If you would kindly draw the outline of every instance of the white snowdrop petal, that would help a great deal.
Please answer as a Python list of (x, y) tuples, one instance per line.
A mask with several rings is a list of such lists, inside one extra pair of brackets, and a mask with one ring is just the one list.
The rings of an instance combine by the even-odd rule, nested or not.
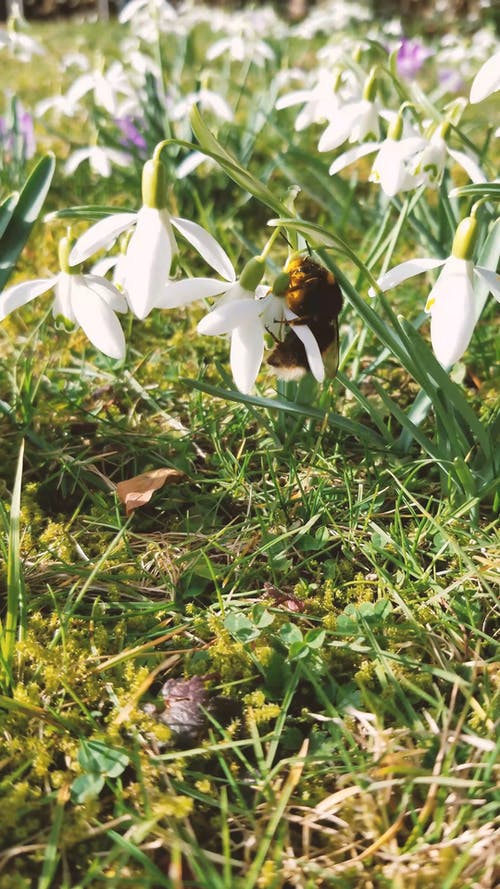
[(461, 358), (469, 344), (476, 321), (475, 303), (471, 279), (472, 273), (472, 263), (452, 258), (446, 265), (429, 295), (428, 303), (431, 315), (431, 339), (434, 353), (438, 361), (445, 367), (450, 367)]
[(93, 274), (85, 274), (84, 279), (88, 286), (116, 312), (127, 312), (127, 301), (123, 293), (111, 282), (101, 276)]
[(94, 224), (82, 235), (78, 239), (71, 250), (69, 258), (69, 265), (75, 265), (81, 263), (87, 259), (96, 252), (109, 246), (114, 242), (119, 235), (134, 224), (137, 218), (137, 213), (118, 213), (100, 220)]
[(323, 360), (317, 341), (309, 327), (305, 325), (292, 325), (291, 329), (304, 345), (306, 355), (310, 370), (313, 375), (318, 382), (323, 382), (325, 377), (325, 372)]
[(377, 142), (368, 142), (356, 146), (341, 154), (331, 165), (329, 169), (329, 174), (334, 175), (339, 172), (352, 163), (365, 156), (375, 151), (380, 148), (381, 143)]
[(198, 224), (186, 219), (177, 217), (171, 217), (171, 223), (179, 232), (197, 251), (210, 266), (224, 278), (229, 281), (235, 281), (235, 273), (231, 262), (227, 254), (219, 244), (214, 237)]
[(73, 287), (72, 298), (72, 306), (76, 320), (94, 346), (105, 354), (112, 358), (119, 359), (125, 356), (125, 338), (119, 322), (112, 309), (86, 284), (79, 283)]
[(480, 102), (492, 93), (500, 88), (500, 51), (498, 51), (485, 62), (479, 70), (473, 81), (470, 92), (470, 102), (474, 104)]
[(139, 319), (145, 318), (156, 305), (156, 299), (161, 296), (168, 280), (173, 252), (174, 237), (169, 230), (169, 218), (167, 212), (143, 206), (137, 215), (137, 224), (128, 246), (123, 262), (123, 276), (124, 284), (132, 310)]
[(259, 314), (259, 306), (257, 301), (253, 299), (243, 299), (239, 300), (229, 301), (217, 306), (215, 309), (202, 318), (197, 327), (199, 333), (205, 335), (219, 335), (231, 332), (236, 328), (252, 322), (256, 320)]
[(251, 394), (262, 362), (264, 351), (264, 330), (260, 321), (255, 321), (234, 329), (231, 337), (230, 364), (234, 381), (239, 391), (245, 394)]
[(487, 179), (484, 173), (475, 159), (466, 153), (448, 148), (448, 153), (465, 171), (473, 183), (476, 184), (486, 183)]
[(479, 266), (475, 266), (474, 271), (488, 286), (490, 291), (499, 302), (500, 300), (500, 275), (492, 270)]
[(0, 321), (6, 317), (13, 311), (25, 305), (53, 287), (57, 279), (54, 277), (47, 279), (35, 279), (23, 282), (6, 289), (0, 295)]
[(191, 278), (173, 282), (167, 285), (159, 296), (155, 304), (155, 308), (160, 308), (167, 309), (180, 307), (201, 299), (213, 297), (225, 292), (232, 286), (230, 283), (208, 278)]
[[(431, 270), (443, 265), (447, 261), (444, 259), (420, 258), (409, 260), (397, 265), (380, 277), (377, 282), (379, 287), (382, 291), (386, 291), (412, 277), (425, 271)], [(376, 292), (374, 288), (370, 288), (369, 293), (370, 296), (375, 296)]]

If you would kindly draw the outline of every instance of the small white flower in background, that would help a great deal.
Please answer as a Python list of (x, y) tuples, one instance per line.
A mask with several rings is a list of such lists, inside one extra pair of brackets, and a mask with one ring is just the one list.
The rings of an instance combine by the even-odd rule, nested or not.
[(360, 143), (366, 141), (377, 141), (380, 136), (380, 116), (386, 113), (376, 98), (377, 86), (376, 73), (372, 71), (366, 80), (361, 98), (350, 101), (340, 106), (329, 118), (330, 122), (320, 138), (317, 149), (321, 152), (331, 151), (339, 147), (347, 140), (352, 143)]
[(159, 144), (152, 159), (144, 164), (142, 188), (143, 205), (137, 213), (119, 213), (101, 220), (89, 228), (77, 241), (70, 254), (70, 265), (79, 264), (98, 251), (111, 245), (121, 233), (134, 228), (120, 266), (120, 272), (125, 292), (131, 309), (139, 319), (145, 319), (152, 309), (163, 304), (164, 292), (168, 285), (172, 261), (177, 252), (174, 228), (186, 239), (211, 267), (224, 277), (231, 278), (232, 266), (227, 255), (214, 238), (198, 224), (186, 219), (170, 215), (165, 206), (166, 185), (165, 178), (165, 168), (158, 157), (163, 143)]
[(55, 318), (62, 316), (73, 325), (81, 327), (93, 345), (111, 358), (120, 359), (125, 356), (125, 337), (114, 312), (125, 312), (127, 308), (126, 300), (113, 284), (100, 276), (68, 270), (67, 257), (71, 243), (68, 238), (62, 238), (59, 250), (61, 270), (57, 275), (47, 279), (36, 279), (18, 284), (6, 289), (0, 296), (0, 321), (13, 311), (25, 305), (44, 293), (52, 289), (56, 292), (51, 312)]
[(479, 103), (492, 94), (500, 89), (500, 50), (490, 57), (482, 66), (476, 75), (473, 81), (470, 92), (470, 102), (474, 104)]
[(118, 116), (120, 112), (119, 100), (121, 96), (133, 97), (133, 90), (128, 77), (123, 66), (120, 62), (114, 61), (106, 71), (100, 68), (83, 74), (75, 80), (65, 96), (69, 104), (77, 107), (80, 101), (87, 93), (92, 92), (94, 102), (98, 107), (102, 107), (112, 116)]
[(16, 23), (10, 25), (5, 29), (0, 29), (0, 50), (5, 49), (9, 50), (18, 62), (31, 62), (34, 56), (41, 56), (45, 54), (45, 51), (41, 44), (33, 38), (16, 30)]
[(218, 93), (213, 90), (202, 88), (200, 90), (188, 94), (177, 101), (174, 105), (170, 114), (171, 120), (175, 121), (188, 118), (191, 111), (195, 105), (199, 105), (201, 112), (207, 112), (224, 121), (231, 122), (234, 117), (232, 109), (224, 98)]
[(295, 120), (295, 130), (298, 132), (302, 131), (311, 124), (328, 122), (342, 106), (343, 100), (341, 96), (341, 75), (325, 69), (319, 69), (316, 75), (317, 79), (312, 87), (294, 90), (279, 97), (274, 107), (279, 110), (301, 104), (303, 105)]
[(485, 183), (487, 179), (475, 158), (468, 153), (451, 149), (448, 145), (445, 137), (449, 129), (449, 123), (445, 122), (437, 128), (421, 150), (415, 154), (410, 171), (413, 176), (420, 176), (422, 183), (429, 187), (438, 187), (442, 179), (448, 155), (463, 168), (473, 183)]
[(267, 42), (257, 37), (255, 33), (241, 31), (237, 27), (234, 33), (226, 36), (214, 42), (206, 51), (206, 57), (207, 61), (212, 61), (224, 55), (228, 55), (231, 60), (242, 63), (246, 60), (249, 60), (258, 67), (264, 67), (266, 62), (274, 60), (275, 56), (274, 52)]
[[(474, 265), (471, 257), (477, 234), (477, 221), (473, 216), (465, 218), (459, 225), (454, 240), (451, 255), (445, 259), (420, 258), (403, 262), (381, 276), (377, 283), (381, 290), (385, 291), (422, 272), (442, 267), (439, 277), (429, 293), (425, 308), (431, 317), (431, 342), (436, 358), (447, 369), (461, 358), (468, 346), (485, 301), (479, 301), (474, 292), (474, 274), (481, 279), (496, 298), (500, 300), (500, 277), (493, 271)], [(375, 296), (376, 292), (372, 287), (368, 295)]]
[[(330, 175), (334, 175), (342, 170), (350, 164), (371, 153), (378, 151), (373, 163), (369, 180), (380, 184), (385, 194), (389, 197), (393, 197), (397, 194), (416, 188), (422, 181), (422, 176), (410, 172), (410, 168), (415, 155), (427, 144), (425, 139), (413, 133), (403, 122), (401, 113), (397, 115), (390, 112), (391, 121), (386, 139), (381, 142), (367, 142), (356, 146), (337, 157), (329, 168)], [(411, 135), (404, 135), (405, 132), (411, 132)]]
[(112, 175), (112, 164), (126, 168), (130, 166), (133, 157), (128, 153), (117, 149), (93, 145), (77, 149), (70, 154), (65, 163), (64, 168), (64, 174), (68, 176), (72, 175), (81, 163), (88, 160), (91, 170), (98, 175), (108, 179)]

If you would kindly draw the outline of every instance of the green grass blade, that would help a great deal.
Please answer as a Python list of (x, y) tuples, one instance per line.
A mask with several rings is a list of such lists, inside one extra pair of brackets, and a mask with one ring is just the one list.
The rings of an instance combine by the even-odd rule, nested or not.
[(24, 440), (20, 449), (11, 502), (7, 569), (7, 610), (0, 645), (4, 667), (7, 671), (7, 675), (4, 679), (3, 687), (11, 685), (12, 675), (12, 665), (18, 631), (23, 628), (25, 621), (24, 585), (21, 565), (20, 546), (20, 514), (24, 445)]
[(383, 439), (371, 429), (359, 423), (343, 417), (338, 414), (324, 411), (320, 409), (280, 399), (270, 399), (259, 396), (247, 395), (234, 390), (225, 390), (213, 385), (203, 383), (197, 380), (181, 379), (179, 382), (189, 387), (226, 400), (239, 402), (251, 406), (261, 407), (275, 411), (280, 411), (322, 421), (326, 419), (329, 425), (349, 435), (353, 435), (370, 443), (372, 447), (382, 447), (384, 443)]
[(4, 288), (13, 270), (19, 256), (40, 213), (51, 183), (55, 167), (55, 157), (51, 154), (47, 154), (38, 163), (31, 173), (19, 195), (10, 220), (0, 240), (0, 291)]

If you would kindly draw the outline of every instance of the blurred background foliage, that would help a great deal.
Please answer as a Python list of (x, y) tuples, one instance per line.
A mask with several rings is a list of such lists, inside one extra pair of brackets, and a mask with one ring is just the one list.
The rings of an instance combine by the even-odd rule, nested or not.
[[(395, 17), (400, 18), (407, 28), (418, 25), (420, 33), (440, 33), (449, 29), (459, 22), (462, 30), (468, 23), (472, 29), (488, 24), (493, 25), (500, 34), (500, 3), (496, 0), (369, 0), (373, 13), (374, 20), (381, 21)], [(126, 4), (127, 0), (0, 0), (0, 19), (4, 20), (8, 17), (10, 8), (17, 6), (22, 8), (24, 15), (27, 19), (41, 19), (75, 15), (116, 15)], [(268, 0), (211, 0), (211, 5), (234, 9), (251, 6), (273, 5), (279, 14), (291, 20), (301, 20), (311, 8), (321, 4), (316, 0), (275, 0), (270, 5)], [(178, 0), (168, 0), (174, 6), (179, 5)]]

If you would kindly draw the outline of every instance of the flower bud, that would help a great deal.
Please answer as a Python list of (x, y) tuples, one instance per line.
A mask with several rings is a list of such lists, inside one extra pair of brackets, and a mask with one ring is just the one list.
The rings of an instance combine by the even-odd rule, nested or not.
[(473, 216), (469, 216), (462, 219), (458, 226), (454, 237), (451, 254), (455, 258), (467, 260), (471, 260), (473, 257), (477, 239), (478, 229), (478, 224), (477, 219)]
[(371, 71), (364, 85), (362, 96), (363, 99), (372, 102), (376, 99), (378, 87), (376, 68), (375, 66)]
[(395, 119), (389, 124), (387, 134), (387, 138), (397, 141), (401, 140), (403, 129), (403, 117), (400, 111), (397, 115)]
[(154, 158), (147, 161), (144, 165), (142, 175), (142, 197), (143, 205), (152, 208), (159, 209), (163, 209), (167, 207), (166, 197), (167, 185), (165, 168), (160, 160)]
[(265, 260), (261, 257), (256, 256), (249, 260), (244, 267), (239, 278), (239, 283), (242, 288), (251, 292), (256, 290), (261, 281), (265, 271)]

